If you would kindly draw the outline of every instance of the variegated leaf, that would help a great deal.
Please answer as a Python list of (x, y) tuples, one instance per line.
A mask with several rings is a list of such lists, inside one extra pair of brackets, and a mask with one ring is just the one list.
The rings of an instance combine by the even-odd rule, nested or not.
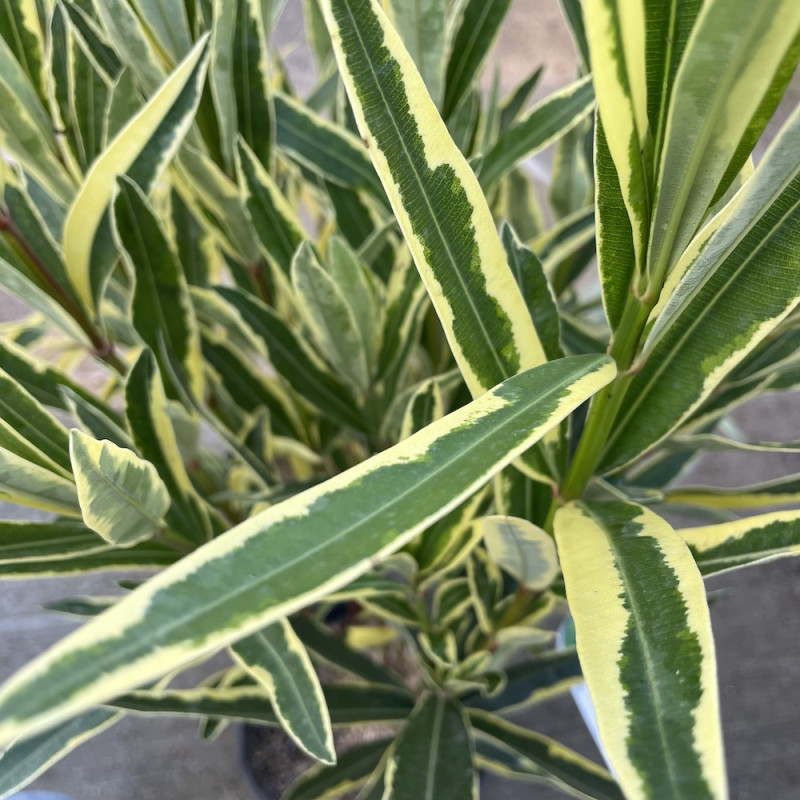
[(619, 503), (571, 503), (556, 512), (555, 533), (583, 673), (595, 707), (602, 745), (627, 798), (727, 798), (713, 639), (703, 582), (686, 544), (666, 522), (640, 505)]
[(135, 454), (108, 441), (98, 441), (74, 429), (70, 435), (70, 452), (83, 518), (87, 526), (113, 545), (125, 547), (152, 537), (162, 524), (162, 518), (170, 504), (168, 491), (152, 464), (138, 458)]
[[(34, 733), (256, 631), (340, 587), (369, 570), (375, 560), (391, 554), (461, 502), (615, 376), (614, 365), (605, 357), (583, 357), (556, 361), (513, 378), (398, 445), (329, 480), (252, 517), (165, 570), (74, 633), (11, 679), (0, 693), (0, 742)], [(209, 581), (228, 589), (208, 593)], [(139, 403), (147, 408), (153, 402), (145, 395)], [(122, 636), (127, 644), (123, 650), (118, 645)]]
[(524, 303), (510, 271), (487, 204), (476, 178), (450, 137), (408, 53), (375, 0), (324, 0), (323, 8), (356, 118), (369, 150), (444, 328), (453, 353), (474, 397), (511, 375), (546, 360)]
[(706, 576), (742, 567), (751, 564), (769, 561), (783, 557), (800, 555), (800, 511), (786, 511), (749, 517), (731, 522), (678, 530), (680, 535), (688, 545), (702, 574)]
[(331, 765), (336, 762), (330, 719), (318, 678), (303, 644), (288, 621), (284, 619), (257, 632), (235, 643), (232, 648), (235, 658), (259, 684), (265, 688), (284, 729), (298, 746), (317, 760)]
[(462, 706), (458, 702), (443, 695), (431, 693), (424, 697), (418, 704), (392, 751), (386, 766), (386, 786), (383, 797), (387, 800), (403, 800), (409, 798), (425, 800), (478, 800), (477, 774), (473, 767), (473, 748), (468, 721)]
[(189, 129), (200, 98), (208, 57), (207, 39), (203, 38), (182, 63), (93, 164), (67, 216), (64, 233), (64, 245), (67, 268), (75, 290), (88, 308), (95, 310), (117, 256), (111, 233), (109, 205), (119, 175), (126, 174), (147, 193), (152, 187), (175, 152)]

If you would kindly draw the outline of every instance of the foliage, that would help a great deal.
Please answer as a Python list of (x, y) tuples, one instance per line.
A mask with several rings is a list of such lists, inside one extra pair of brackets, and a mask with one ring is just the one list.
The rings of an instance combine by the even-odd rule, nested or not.
[[(800, 6), (793, 0), (562, 1), (583, 65), (576, 82), (525, 111), (539, 69), (505, 99), (477, 88), (509, 1), (309, 0), (304, 7), (321, 80), (309, 98), (297, 97), (270, 36), (285, 3), (254, 0), (10, 0), (0, 22), (0, 284), (30, 308), (0, 339), (0, 499), (45, 511), (43, 523), (0, 522), (0, 574), (10, 578), (138, 569), (143, 580), (121, 582), (118, 597), (66, 597), (51, 608), (87, 618), (77, 630), (10, 679), (0, 691), (0, 793), (6, 797), (71, 749), (128, 713), (199, 716), (209, 737), (232, 719), (279, 726), (320, 763), (289, 790), (287, 798), (333, 797), (357, 787), (361, 798), (461, 800), (478, 794), (478, 768), (594, 798), (721, 798), (726, 796), (713, 646), (703, 576), (800, 551), (800, 515), (794, 509), (737, 520), (729, 509), (798, 505), (797, 477), (729, 491), (675, 485), (697, 454), (710, 449), (796, 451), (797, 443), (744, 443), (721, 435), (728, 412), (754, 395), (797, 387), (800, 277), (800, 112), (792, 114), (755, 169), (751, 156), (800, 59)], [(505, 712), (569, 690), (582, 676), (589, 685), (611, 774), (560, 744), (505, 720)], [(331, 726), (379, 722), (387, 736), (336, 757)], [(525, 173), (524, 159), (555, 142), (556, 158), (547, 205)], [(230, 666), (191, 689), (171, 688), (172, 676), (227, 649)], [(575, 621), (577, 649), (556, 650), (544, 618), (568, 610)], [(677, 531), (665, 520), (672, 508), (711, 523)], [(597, 255), (600, 281), (585, 280)]]

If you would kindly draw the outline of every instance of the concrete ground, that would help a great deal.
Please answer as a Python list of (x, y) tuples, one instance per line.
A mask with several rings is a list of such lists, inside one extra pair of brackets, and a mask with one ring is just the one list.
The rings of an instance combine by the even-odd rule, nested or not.
[[(733, 800), (794, 800), (800, 793), (800, 620), (800, 559), (771, 564), (714, 579), (708, 588), (729, 590), (727, 596), (711, 608), (717, 646), (723, 717)], [(87, 743), (34, 783), (31, 788), (68, 793), (78, 800), (250, 800), (254, 797), (240, 769), (236, 730), (232, 727), (211, 745), (200, 740), (195, 722), (128, 717), (101, 736)], [(41, 611), (42, 604), (68, 595), (113, 592), (113, 579), (104, 578), (3, 582), (0, 591), (0, 681), (68, 632), (73, 624), (67, 618)], [(515, 0), (497, 50), (504, 89), (512, 88), (537, 63), (548, 64), (537, 95), (545, 95), (574, 78), (574, 57), (571, 42), (561, 21), (556, 0)], [(800, 439), (800, 404), (796, 396), (765, 399), (739, 416), (744, 432), (753, 440)], [(516, 719), (589, 754), (597, 753), (569, 698), (561, 698), (527, 711)], [(800, 470), (800, 459), (775, 455), (757, 466), (717, 456), (705, 465), (704, 479), (731, 485)], [(307, 51), (301, 45), (300, 0), (290, 0), (281, 29), (281, 50), (294, 50), (287, 60), (296, 75), (298, 88), (310, 88)], [(491, 800), (554, 799), (564, 795), (491, 779), (484, 784), (482, 794)], [(0, 321), (11, 318), (19, 310), (10, 300), (0, 298)], [(0, 507), (0, 518), (8, 518), (14, 509)], [(800, 98), (796, 84), (791, 102)]]

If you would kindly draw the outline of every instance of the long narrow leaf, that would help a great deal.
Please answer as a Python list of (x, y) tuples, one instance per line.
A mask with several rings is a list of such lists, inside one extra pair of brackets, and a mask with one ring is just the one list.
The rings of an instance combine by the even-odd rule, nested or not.
[[(375, 560), (392, 553), (462, 501), (615, 376), (613, 364), (605, 357), (579, 357), (556, 361), (513, 378), (398, 445), (331, 479), (251, 518), (164, 571), (81, 628), (12, 679), (0, 694), (0, 742), (31, 734), (167, 672), (199, 656), (248, 635), (340, 587), (367, 571)], [(209, 594), (208, 585), (223, 587)]]
[(474, 397), (511, 375), (546, 360), (522, 298), (509, 269), (491, 215), (474, 175), (451, 139), (411, 59), (375, 0), (325, 0), (323, 7), (350, 99), (361, 131), (444, 328), (452, 351)]
[(713, 641), (703, 582), (686, 545), (665, 521), (641, 506), (625, 503), (571, 504), (556, 512), (555, 531), (571, 613), (575, 621), (577, 646), (584, 674), (595, 707), (602, 744), (627, 798), (723, 798), (727, 796)]

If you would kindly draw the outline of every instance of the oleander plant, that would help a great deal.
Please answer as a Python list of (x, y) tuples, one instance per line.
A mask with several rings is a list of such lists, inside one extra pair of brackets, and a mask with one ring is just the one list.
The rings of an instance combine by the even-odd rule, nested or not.
[[(798, 442), (741, 442), (727, 415), (753, 396), (800, 386), (800, 111), (793, 110), (755, 166), (752, 156), (800, 61), (800, 3), (792, 0), (561, 0), (581, 63), (574, 83), (528, 108), (540, 68), (507, 96), (481, 75), (511, 0), (305, 0), (306, 35), (317, 62), (318, 84), (300, 98), (271, 35), (286, 0), (6, 0), (0, 11), (0, 287), (26, 304), (27, 315), (2, 325), (0, 344), (0, 500), (38, 510), (29, 521), (0, 520), (0, 576), (9, 579), (116, 572), (116, 596), (68, 596), (48, 607), (81, 618), (76, 630), (7, 680), (0, 690), (0, 798), (11, 794), (82, 742), (129, 714), (193, 716), (210, 739), (232, 721), (279, 727), (317, 763), (286, 791), (285, 800), (354, 796), (362, 800), (477, 799), (483, 770), (580, 797), (693, 800), (727, 797), (714, 652), (704, 577), (800, 551), (800, 475), (731, 490), (688, 484), (681, 476), (708, 450), (799, 452)], [(506, 716), (574, 687), (582, 680), (589, 689), (608, 770)], [(550, 186), (532, 182), (525, 161), (550, 145), (555, 148)], [(372, 725), (364, 740), (337, 755), (333, 729)], [(551, 619), (569, 613), (577, 647), (556, 641)], [(739, 518), (735, 510), (779, 507), (790, 509)]]

